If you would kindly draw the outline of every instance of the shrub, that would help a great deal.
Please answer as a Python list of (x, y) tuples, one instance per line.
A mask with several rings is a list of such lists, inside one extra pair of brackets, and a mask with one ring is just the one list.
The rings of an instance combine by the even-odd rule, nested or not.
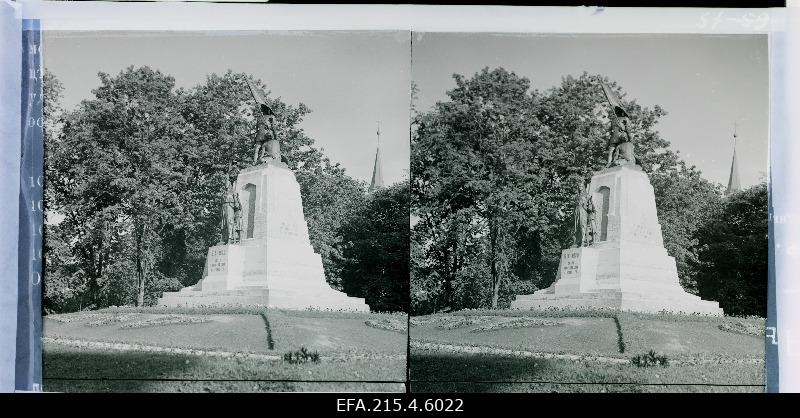
[(658, 355), (654, 350), (650, 350), (648, 353), (636, 355), (631, 360), (632, 364), (637, 367), (646, 367), (661, 366), (665, 367), (669, 365), (668, 358), (664, 355)]
[(172, 292), (179, 291), (183, 287), (181, 282), (178, 278), (166, 276), (157, 270), (153, 271), (146, 283), (145, 306), (155, 306), (164, 292)]
[(305, 347), (301, 347), (300, 350), (285, 353), (283, 357), (283, 361), (292, 364), (304, 364), (309, 362), (316, 363), (320, 362), (320, 356), (316, 351), (312, 352), (308, 351)]

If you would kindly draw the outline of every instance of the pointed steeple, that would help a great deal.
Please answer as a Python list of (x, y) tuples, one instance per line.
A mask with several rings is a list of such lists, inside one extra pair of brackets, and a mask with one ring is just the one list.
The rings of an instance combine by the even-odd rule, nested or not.
[(384, 187), (384, 182), (383, 182), (381, 161), (380, 150), (380, 122), (378, 122), (377, 137), (378, 142), (374, 164), (372, 179), (369, 189), (370, 192), (380, 188)]
[(726, 192), (726, 196), (727, 195), (741, 190), (740, 180), (739, 175), (739, 171), (736, 158), (736, 139), (737, 141), (736, 124), (734, 128), (733, 141), (733, 156), (730, 173), (729, 180)]

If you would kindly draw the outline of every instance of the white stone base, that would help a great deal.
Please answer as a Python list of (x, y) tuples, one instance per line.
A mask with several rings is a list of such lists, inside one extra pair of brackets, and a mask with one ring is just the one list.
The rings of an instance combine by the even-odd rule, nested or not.
[(590, 246), (563, 250), (556, 280), (552, 286), (529, 295), (518, 295), (511, 307), (517, 309), (578, 308), (605, 308), (645, 312), (659, 312), (663, 311), (717, 315), (724, 314), (717, 302), (705, 301), (684, 291), (679, 282), (675, 259), (667, 254), (657, 216), (653, 189), (646, 174), (635, 166), (618, 166), (594, 174), (589, 187), (597, 212), (598, 241)]
[(542, 310), (554, 308), (570, 308), (575, 309), (594, 308), (653, 313), (665, 312), (691, 314), (697, 314), (721, 316), (723, 312), (717, 302), (705, 301), (694, 295), (686, 293), (682, 297), (668, 298), (655, 298), (651, 296), (639, 294), (632, 294), (616, 291), (589, 292), (580, 294), (560, 296), (546, 293), (547, 289), (528, 295), (518, 295), (511, 305), (511, 309)]
[(370, 311), (363, 298), (354, 298), (333, 289), (326, 282), (321, 256), (315, 253), (308, 236), (308, 229), (304, 218), (299, 186), (292, 172), (282, 164), (272, 162), (245, 169), (240, 172), (236, 185), (243, 207), (243, 239), (238, 243), (209, 247), (203, 278), (195, 285), (176, 292), (166, 292), (157, 304), (164, 306), (260, 305), (282, 309), (320, 309)]
[(159, 301), (158, 306), (172, 307), (225, 306), (263, 306), (268, 308), (301, 310), (306, 309), (360, 311), (369, 312), (369, 306), (364, 303), (363, 299), (350, 297), (343, 293), (331, 289), (327, 292), (301, 295), (285, 292), (272, 292), (265, 288), (244, 288), (227, 291), (197, 291), (190, 287), (177, 292), (165, 292)]
[(241, 244), (221, 245), (209, 248), (204, 276), (196, 285), (185, 288), (178, 292), (165, 292), (157, 305), (171, 307), (188, 306), (256, 305), (279, 309), (322, 309), (360, 311), (369, 311), (369, 306), (365, 304), (363, 298), (354, 298), (333, 289), (325, 281), (321, 258), (311, 247), (300, 249), (289, 246), (279, 247), (267, 252), (265, 240), (251, 239)]
[(158, 306), (173, 307), (223, 306), (241, 306), (252, 305), (269, 306), (268, 289), (258, 289), (223, 291), (204, 291), (194, 290), (193, 287), (187, 287), (178, 292), (165, 292), (158, 302)]
[(705, 301), (697, 296), (685, 292), (679, 283), (674, 257), (668, 256), (665, 249), (645, 244), (613, 243), (601, 243), (588, 247), (563, 249), (556, 281), (552, 286), (529, 295), (518, 295), (511, 305), (513, 309), (584, 308), (604, 308), (645, 312), (658, 312), (665, 311), (677, 313), (719, 315), (724, 314), (717, 302)]

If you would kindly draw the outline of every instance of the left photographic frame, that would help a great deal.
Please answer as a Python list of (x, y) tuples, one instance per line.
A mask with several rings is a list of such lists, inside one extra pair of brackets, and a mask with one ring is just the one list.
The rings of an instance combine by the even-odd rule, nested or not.
[(408, 303), (410, 32), (404, 31), (234, 31), (178, 32), (128, 31), (43, 31), (45, 195), (43, 370), (45, 390), (63, 392), (143, 392), (406, 391)]

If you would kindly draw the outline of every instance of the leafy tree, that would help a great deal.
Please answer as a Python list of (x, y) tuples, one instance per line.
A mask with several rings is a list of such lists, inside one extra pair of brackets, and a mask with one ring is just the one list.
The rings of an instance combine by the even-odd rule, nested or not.
[(45, 258), (47, 264), (43, 284), (43, 296), (42, 307), (45, 313), (53, 313), (83, 310), (87, 305), (85, 298), (87, 294), (88, 277), (75, 260), (62, 230), (58, 225), (49, 225), (47, 229), (47, 236), (43, 243)]
[(767, 311), (766, 303), (767, 283), (768, 243), (768, 194), (766, 182), (728, 196), (718, 208), (709, 216), (698, 230), (696, 236), (699, 243), (699, 250), (696, 263), (697, 273), (696, 278), (698, 293), (704, 299), (717, 300), (727, 315), (757, 315), (765, 318)]
[(448, 92), (451, 101), (437, 103), (433, 112), (418, 116), (417, 127), (412, 143), (412, 171), (415, 175), (412, 186), (416, 214), (420, 217), (416, 232), (430, 233), (427, 251), (436, 264), (440, 265), (446, 304), (451, 305), (455, 276), (464, 267), (464, 254), (476, 250), (475, 238), (481, 238), (486, 245), (480, 251), (489, 270), (492, 291), (491, 306), (497, 307), (501, 286), (513, 273), (510, 269), (513, 246), (508, 244), (528, 211), (535, 210), (534, 193), (540, 183), (523, 161), (532, 159), (536, 151), (530, 138), (537, 133), (535, 120), (530, 113), (529, 81), (501, 69), (490, 71), (485, 69), (470, 80), (455, 74), (456, 88)]
[(367, 197), (366, 202), (340, 227), (339, 232), (342, 236), (341, 251), (344, 261), (341, 268), (342, 289), (350, 295), (364, 297), (372, 311), (408, 311), (409, 278), (409, 191), (407, 182), (401, 182), (375, 191)]
[(56, 138), (60, 127), (61, 118), (64, 111), (61, 101), (63, 98), (63, 91), (64, 89), (62, 84), (53, 73), (45, 69), (43, 77), (43, 95), (42, 99), (43, 113), (45, 124), (43, 130), (44, 131), (45, 145)]
[(177, 155), (184, 123), (177, 111), (178, 98), (174, 91), (174, 79), (148, 68), (134, 69), (130, 67), (115, 77), (100, 72), (101, 85), (93, 91), (96, 98), (82, 102), (77, 110), (65, 116), (60, 138), (52, 148), (50, 173), (55, 174), (47, 183), (54, 191), (53, 209), (65, 216), (65, 228), (74, 232), (78, 240), (76, 248), (94, 285), (98, 286), (112, 250), (127, 251), (132, 255), (136, 280), (136, 305), (143, 305), (146, 283), (150, 277), (160, 250), (158, 235), (170, 218), (182, 215), (182, 201), (177, 185), (182, 179), (182, 160), (164, 157)]
[(712, 183), (702, 178), (700, 172), (694, 167), (689, 167), (682, 161), (678, 160), (671, 169), (661, 169), (649, 175), (656, 197), (656, 204), (665, 246), (669, 255), (673, 256), (676, 260), (680, 283), (687, 292), (697, 294), (696, 278), (701, 274), (696, 268), (698, 259), (700, 228), (708, 222), (717, 210), (722, 201), (721, 185)]
[(410, 288), (410, 314), (422, 314), (434, 312), (438, 312), (442, 293), (440, 287), (442, 281), (434, 264), (430, 262), (424, 248), (424, 241), (425, 237), (414, 228), (414, 219), (412, 216), (412, 230), (410, 242), (410, 270), (409, 274)]
[[(83, 307), (79, 298), (85, 290), (85, 275), (75, 268), (67, 242), (64, 238), (63, 233), (56, 225), (47, 226), (48, 234), (47, 239), (43, 242), (44, 252), (48, 257), (43, 261), (48, 264), (46, 279), (43, 283), (43, 308), (46, 313), (67, 310), (79, 310)], [(46, 155), (51, 151), (57, 140), (63, 113), (61, 102), (63, 98), (63, 86), (54, 74), (49, 71), (45, 70), (43, 78), (43, 114), (45, 123), (43, 129), (45, 151)], [(53, 198), (52, 188), (44, 188), (45, 202), (51, 202)], [(50, 221), (53, 214), (51, 210), (45, 210), (45, 222)], [(47, 171), (49, 158), (45, 159), (45, 177), (49, 177), (52, 173)]]
[(353, 217), (358, 215), (357, 210), (363, 208), (366, 203), (365, 183), (351, 178), (344, 173), (344, 169), (325, 160), (312, 172), (305, 172), (298, 176), (301, 187), (305, 218), (309, 228), (309, 237), (312, 245), (317, 253), (321, 255), (328, 283), (335, 288), (341, 290), (342, 286), (341, 270), (347, 262), (346, 258), (342, 251), (342, 230)]

